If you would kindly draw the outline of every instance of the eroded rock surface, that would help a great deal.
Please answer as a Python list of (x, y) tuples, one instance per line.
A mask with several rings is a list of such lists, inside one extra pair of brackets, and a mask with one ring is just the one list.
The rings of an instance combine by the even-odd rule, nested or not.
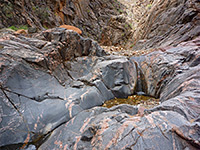
[(123, 13), (124, 6), (116, 0), (80, 0), (82, 1), (76, 0), (49, 0), (45, 1), (25, 0), (27, 1), (21, 0), (14, 1), (10, 0), (1, 1), (0, 10), (0, 17), (2, 18), (0, 21), (0, 28), (7, 27), (14, 25), (14, 26), (23, 25), (27, 25), (27, 24), (31, 27), (37, 28), (41, 30), (41, 29), (48, 28), (57, 27), (63, 24), (70, 25), (77, 27), (83, 31), (83, 36), (85, 36), (98, 40), (100, 39), (100, 36), (104, 27), (107, 23), (113, 16), (117, 16)]
[(0, 110), (1, 117), (0, 118), (0, 149), (14, 149), (25, 148), (30, 144), (37, 146), (42, 143), (42, 139), (52, 131), (68, 121), (81, 112), (95, 106), (99, 106), (103, 104), (105, 100), (113, 99), (115, 97), (124, 97), (133, 94), (137, 78), (135, 65), (130, 60), (125, 57), (115, 56), (107, 56), (103, 49), (97, 43), (90, 39), (83, 38), (76, 33), (62, 28), (56, 28), (44, 31), (39, 34), (35, 35), (35, 38), (29, 38), (22, 36), (15, 36), (11, 34), (7, 34), (0, 39), (0, 56), (1, 60), (0, 77), (0, 101), (1, 105)]
[(146, 11), (146, 12), (141, 19), (133, 36), (135, 44), (134, 49), (145, 49), (155, 47), (163, 46), (167, 46), (171, 45), (175, 46), (182, 42), (190, 40), (200, 35), (200, 1), (198, 0), (154, 0), (151, 7), (149, 11)]
[[(200, 126), (199, 122), (200, 108), (200, 91), (199, 87), (200, 83), (200, 63), (199, 59), (200, 49), (200, 39), (199, 37), (192, 41), (186, 42), (174, 47), (165, 47), (154, 50), (150, 53), (142, 56), (129, 58), (122, 56), (107, 55), (101, 47), (91, 39), (82, 37), (75, 32), (60, 28), (53, 29), (44, 31), (31, 38), (9, 34), (3, 36), (0, 40), (1, 69), (0, 106), (1, 119), (0, 120), (0, 145), (0, 149), (24, 149), (28, 148), (51, 149), (123, 149), (200, 149)], [(107, 100), (117, 97), (125, 97), (139, 91), (139, 86), (142, 86), (142, 90), (148, 94), (156, 97), (160, 97), (161, 104), (151, 109), (144, 110), (137, 107), (123, 104), (109, 109), (101, 107), (94, 107), (102, 105)]]
[(149, 149), (178, 149), (182, 150), (193, 149), (200, 149), (200, 121), (199, 114), (200, 116), (200, 91), (199, 87), (200, 79), (200, 63), (199, 59), (200, 49), (200, 37), (190, 42), (183, 43), (176, 47), (171, 47), (160, 49), (158, 49), (151, 53), (141, 57), (132, 57), (131, 60), (138, 63), (140, 66), (146, 79), (147, 87), (147, 92), (151, 95), (160, 96), (162, 104), (149, 110), (144, 110), (144, 114), (142, 116), (138, 108), (130, 105), (121, 105), (113, 107), (109, 109), (100, 107), (96, 107), (82, 112), (65, 124), (54, 130), (52, 134), (47, 141), (38, 148), (41, 149), (57, 149), (132, 149), (136, 150)]

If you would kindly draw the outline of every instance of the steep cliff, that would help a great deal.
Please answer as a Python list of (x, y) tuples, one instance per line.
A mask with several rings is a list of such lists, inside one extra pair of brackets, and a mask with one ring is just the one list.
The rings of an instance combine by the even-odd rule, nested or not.
[(133, 38), (136, 45), (133, 49), (142, 49), (155, 47), (162, 46), (176, 45), (180, 43), (181, 42), (190, 40), (200, 35), (200, 1), (198, 0), (155, 0), (152, 4), (151, 9), (145, 13), (143, 18), (141, 18), (141, 19), (134, 34)]
[(21, 0), (2, 0), (0, 6), (0, 28), (7, 27), (14, 25), (16, 26), (21, 25), (26, 25), (43, 30), (48, 28), (57, 27), (63, 24), (72, 25), (79, 28), (83, 32), (83, 36), (93, 38), (103, 45), (109, 45), (122, 46), (128, 48), (133, 47), (134, 50), (143, 49), (161, 46), (176, 45), (184, 41), (190, 40), (199, 35), (200, 33), (200, 0), (150, 0), (146, 1), (142, 0), (83, 0), (49, 0), (45, 1)]
[(124, 7), (118, 1), (114, 0), (55, 0), (14, 0), (16, 1), (10, 0), (2, 0), (0, 6), (0, 17), (2, 18), (0, 21), (0, 28), (7, 27), (13, 25), (17, 26), (18, 25), (24, 25), (28, 24), (28, 26), (33, 27), (40, 29), (48, 28), (57, 27), (63, 24), (71, 25), (75, 26), (79, 28), (83, 31), (83, 36), (87, 36), (92, 38), (98, 41), (100, 34), (101, 36), (102, 28), (105, 26), (112, 16), (115, 16), (121, 14)]

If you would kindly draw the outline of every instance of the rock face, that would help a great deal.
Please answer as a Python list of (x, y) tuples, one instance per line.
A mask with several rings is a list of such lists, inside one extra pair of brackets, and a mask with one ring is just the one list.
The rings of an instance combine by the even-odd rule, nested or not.
[(14, 1), (10, 0), (5, 1), (1, 2), (0, 9), (0, 17), (2, 18), (0, 21), (0, 28), (7, 27), (14, 25), (25, 25), (27, 24), (32, 27), (36, 27), (39, 29), (57, 27), (63, 24), (71, 25), (77, 27), (83, 31), (83, 35), (94, 39), (99, 40), (103, 29), (106, 25), (108, 20), (110, 20), (111, 16), (116, 16), (122, 13), (124, 6), (117, 1), (113, 0), (80, 0), (82, 1), (74, 0), (49, 0), (45, 1), (31, 0), (18, 0)]
[(103, 45), (112, 46), (110, 45), (121, 46), (127, 48), (132, 48), (136, 50), (167, 46), (170, 45), (175, 46), (182, 42), (191, 40), (195, 37), (199, 36), (200, 32), (200, 9), (199, 0), (80, 0), (82, 1), (74, 0), (48, 0), (44, 1), (32, 0), (3, 0), (0, 5), (0, 28), (8, 27), (12, 25), (16, 26), (21, 25), (28, 25), (30, 33), (35, 33), (37, 29), (42, 30), (49, 28), (56, 27), (65, 24), (74, 26), (80, 29), (83, 33), (83, 37), (89, 37), (97, 41)]
[(145, 13), (141, 19), (140, 22), (137, 27), (136, 31), (133, 36), (135, 44), (134, 49), (144, 49), (161, 46), (166, 46), (171, 45), (175, 46), (182, 42), (190, 40), (200, 35), (200, 4), (199, 0), (154, 0), (150, 10)]
[[(86, 150), (95, 149), (123, 149), (128, 150), (161, 149), (168, 150), (172, 149), (185, 150), (200, 149), (200, 35), (199, 0), (148, 0), (147, 3), (152, 3), (148, 10), (136, 19), (141, 19), (134, 34), (131, 32), (132, 28), (125, 16), (118, 14), (123, 14), (123, 6), (115, 0), (83, 0), (79, 1), (69, 0), (37, 1), (27, 0), (1, 1), (0, 10), (0, 28), (7, 27), (11, 25), (30, 25), (29, 32), (34, 33), (39, 29), (45, 30), (39, 33), (33, 34), (31, 38), (15, 33), (11, 30), (1, 30), (0, 37), (0, 149), (5, 150), (25, 149), (29, 150), (42, 149)], [(135, 44), (134, 49), (142, 49), (156, 47), (144, 55), (131, 57), (109, 55), (94, 41), (89, 38), (84, 38), (75, 32), (61, 28), (43, 29), (61, 25), (66, 24), (78, 27), (83, 32), (83, 36), (91, 37), (105, 45), (126, 45)], [(100, 106), (106, 101), (116, 97), (124, 98), (135, 93), (149, 95), (160, 99), (161, 104), (150, 109), (122, 104), (109, 109)]]
[[(0, 72), (0, 115), (0, 149), (59, 149), (132, 149), (136, 150), (145, 149), (200, 149), (200, 143), (199, 139), (200, 135), (200, 101), (200, 91), (199, 87), (200, 83), (200, 64), (199, 59), (200, 55), (200, 37), (192, 41), (180, 44), (176, 47), (164, 47), (144, 56), (128, 58), (128, 57), (107, 55), (101, 47), (95, 42), (88, 38), (84, 38), (75, 32), (67, 30), (63, 28), (54, 28), (42, 32), (30, 38), (8, 34), (0, 39)], [(117, 97), (126, 97), (137, 91), (138, 86), (143, 86), (143, 91), (152, 96), (159, 97), (162, 103), (158, 106), (144, 111), (141, 116), (141, 110), (136, 107), (128, 105), (121, 105), (110, 108), (96, 107), (101, 105), (107, 100)], [(138, 75), (141, 78), (139, 83)]]
[(100, 45), (112, 46), (112, 45), (116, 46), (120, 46), (125, 47), (127, 43), (128, 40), (133, 36), (132, 25), (131, 23), (127, 21), (127, 18), (122, 15), (120, 16), (115, 16), (111, 17), (111, 19), (107, 22), (106, 26), (103, 27), (99, 42), (102, 44)]

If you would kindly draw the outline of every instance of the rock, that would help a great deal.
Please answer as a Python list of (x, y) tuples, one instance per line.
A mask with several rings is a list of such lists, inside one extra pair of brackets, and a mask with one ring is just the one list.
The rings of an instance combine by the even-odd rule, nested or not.
[[(194, 37), (198, 35), (198, 5), (198, 1), (189, 0), (183, 1), (159, 1), (155, 0), (150, 9), (149, 22), (144, 22), (145, 30), (138, 28), (138, 40), (146, 47), (165, 45), (155, 49), (141, 52), (142, 56), (129, 57), (109, 55), (94, 41), (89, 38), (83, 38), (78, 33), (62, 28), (48, 29), (34, 35), (30, 38), (20, 35), (16, 36), (8, 33), (1, 35), (0, 42), (0, 139), (0, 149), (126, 149), (132, 149), (136, 150), (145, 149), (200, 149), (200, 107), (199, 103), (200, 67), (199, 63), (200, 45), (200, 37)], [(85, 33), (89, 33), (97, 39), (98, 35), (105, 24), (110, 18), (110, 14), (118, 15), (112, 5), (118, 7), (114, 1), (86, 1), (48, 1), (44, 2), (36, 1), (4, 1), (0, 7), (5, 11), (8, 17), (8, 23), (4, 13), (0, 13), (1, 17), (0, 24), (8, 25), (12, 21), (13, 15), (19, 14), (19, 23), (27, 22), (31, 27), (33, 23), (42, 30), (42, 25), (49, 26), (53, 25), (58, 26), (66, 21), (79, 28)], [(100, 106), (106, 101), (115, 97), (126, 97), (138, 92), (160, 98), (161, 104), (151, 109), (146, 109), (142, 106), (138, 107), (122, 104), (108, 109)], [(159, 41), (161, 35), (169, 37), (163, 41)], [(33, 10), (37, 15), (30, 15), (27, 10)], [(81, 18), (90, 18), (95, 21), (90, 22)], [(34, 7), (41, 3), (45, 4), (40, 7)], [(165, 24), (175, 27), (169, 29)], [(9, 13), (14, 9), (18, 13)], [(156, 28), (162, 22), (163, 26)], [(80, 28), (83, 24), (85, 29)], [(142, 32), (146, 33), (140, 37)], [(182, 40), (186, 42), (179, 44)], [(86, 8), (90, 11), (86, 13)], [(194, 40), (186, 41), (190, 38)], [(158, 14), (159, 10), (163, 13)]]
[(28, 30), (29, 35), (30, 34), (35, 33), (37, 32), (37, 28), (35, 27), (29, 27)]
[[(1, 115), (0, 124), (0, 149), (14, 149), (25, 148), (34, 149), (33, 144), (37, 148), (41, 144), (47, 135), (57, 128), (71, 119), (79, 113), (95, 106), (100, 106), (107, 100), (114, 98), (115, 96), (126, 97), (133, 93), (135, 85), (135, 67), (133, 63), (125, 57), (115, 56), (107, 56), (103, 49), (95, 42), (89, 38), (85, 39), (75, 32), (60, 28), (56, 28), (47, 30), (35, 35), (35, 39), (22, 36), (16, 36), (9, 34), (5, 35), (0, 40), (1, 49), (0, 54), (1, 59), (0, 90)], [(91, 135), (88, 131), (83, 134), (82, 141), (90, 141)], [(119, 87), (121, 91), (115, 91)], [(112, 80), (108, 82), (111, 78)]]
[(138, 115), (142, 117), (144, 116), (144, 112), (145, 108), (141, 106), (138, 108)]
[(4, 29), (0, 29), (0, 38), (3, 37), (8, 34), (13, 34), (15, 31), (11, 29), (7, 28), (2, 28)]
[[(93, 109), (88, 112), (84, 111), (83, 113), (77, 115), (73, 122), (76, 126), (72, 125), (72, 120), (67, 125), (63, 125), (58, 129), (54, 131), (54, 136), (51, 136), (39, 149), (53, 148), (57, 148), (78, 149), (90, 149), (94, 148), (99, 149), (120, 149), (124, 147), (127, 149), (146, 149), (151, 147), (152, 149), (160, 148), (160, 144), (167, 149), (173, 148), (172, 140), (175, 140), (177, 144), (173, 146), (181, 149), (185, 147), (189, 149), (198, 149), (191, 145), (184, 141), (182, 137), (187, 139), (196, 144), (194, 140), (198, 140), (198, 133), (190, 133), (191, 138), (187, 138), (188, 136), (186, 131), (189, 130), (191, 131), (195, 126), (199, 128), (197, 124), (190, 125), (186, 119), (177, 113), (173, 112), (165, 112), (167, 113), (166, 117), (162, 112), (156, 112), (144, 117), (132, 118), (127, 114), (124, 114), (117, 111), (106, 112), (106, 111), (100, 114), (94, 114), (95, 110), (100, 111), (97, 109)], [(82, 135), (81, 133), (88, 130), (88, 128), (91, 128), (91, 124), (95, 130), (96, 128), (96, 133), (90, 141), (91, 142), (81, 140)], [(119, 116), (123, 116), (124, 117), (123, 121), (119, 122), (114, 118)], [(80, 124), (79, 121), (83, 117), (87, 122)], [(159, 120), (151, 122), (150, 119), (152, 118), (156, 118)], [(59, 140), (62, 144), (52, 144)], [(175, 116), (179, 117), (176, 120), (171, 118)], [(169, 122), (163, 122), (163, 119), (169, 120)], [(144, 144), (144, 142), (149, 144)]]
[[(190, 40), (194, 38), (195, 37), (199, 36), (200, 32), (200, 25), (199, 27), (200, 22), (199, 13), (200, 15), (199, 6), (199, 1), (193, 0), (188, 0), (184, 1), (180, 0), (172, 0), (168, 1), (162, 0), (154, 0), (151, 7), (144, 15), (141, 19), (133, 36), (134, 40), (134, 44), (135, 44), (133, 48), (135, 50), (146, 49), (154, 47), (163, 47), (171, 45), (171, 46), (175, 46), (182, 42)], [(140, 42), (142, 40), (145, 42)]]
[[(146, 79), (147, 85), (147, 91), (149, 95), (160, 97), (162, 103), (154, 108), (146, 109), (143, 107), (136, 107), (128, 105), (121, 105), (113, 107), (109, 109), (100, 107), (95, 107), (91, 109), (83, 111), (77, 115), (65, 124), (54, 130), (50, 137), (38, 149), (54, 149), (58, 148), (63, 149), (132, 149), (136, 150), (143, 149), (192, 149), (200, 149), (200, 144), (199, 139), (200, 135), (199, 130), (200, 130), (199, 117), (200, 113), (199, 98), (199, 87), (200, 75), (199, 64), (190, 67), (194, 60), (198, 59), (200, 51), (199, 42), (199, 38), (182, 44), (176, 47), (169, 47), (156, 50), (142, 57), (132, 57), (131, 60), (138, 63)], [(106, 80), (102, 80), (108, 88), (113, 84), (107, 84)], [(111, 77), (108, 83), (113, 83)], [(182, 69), (181, 74), (176, 71)]]
[(15, 31), (14, 34), (21, 34), (26, 35), (27, 33), (27, 31), (23, 29), (22, 29)]
[(2, 28), (4, 29), (0, 29), (0, 33), (11, 34), (15, 31), (14, 30), (7, 28)]
[(99, 42), (100, 42), (101, 45), (112, 46), (112, 45), (116, 46), (120, 46), (125, 47), (126, 45), (126, 41), (133, 35), (131, 23), (127, 21), (126, 17), (125, 17), (121, 15), (119, 16), (114, 16), (109, 19), (106, 25), (106, 26), (103, 27), (102, 32), (100, 36), (101, 37)]
[(101, 38), (100, 36), (104, 27), (106, 26), (106, 22), (113, 16), (116, 16), (123, 13), (122, 11), (125, 7), (117, 1), (113, 0), (99, 0), (93, 1), (85, 0), (81, 1), (67, 0), (55, 0), (39, 1), (31, 0), (25, 1), (19, 0), (15, 1), (10, 0), (6, 1), (2, 1), (2, 5), (0, 7), (0, 18), (2, 18), (0, 21), (0, 26), (7, 27), (14, 25), (28, 25), (32, 27), (36, 27), (38, 30), (42, 30), (60, 26), (61, 25), (66, 24), (77, 27), (83, 32), (83, 36), (92, 38), (97, 41)]
[(73, 26), (67, 25), (62, 25), (58, 27), (60, 28), (64, 28), (70, 30), (72, 30), (76, 32), (81, 35), (82, 33), (82, 31), (80, 29)]

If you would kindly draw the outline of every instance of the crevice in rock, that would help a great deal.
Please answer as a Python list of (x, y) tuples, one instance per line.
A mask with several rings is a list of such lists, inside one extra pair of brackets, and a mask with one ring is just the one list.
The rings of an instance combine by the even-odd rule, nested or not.
[(87, 86), (95, 86), (95, 84), (91, 82), (87, 81), (89, 80), (82, 79), (78, 79), (77, 81), (81, 81), (82, 82)]
[(3, 90), (1, 86), (1, 90), (5, 96), (11, 104), (15, 110), (16, 110), (19, 114), (21, 117), (22, 115), (18, 108), (17, 107), (8, 96), (4, 90), (4, 88)]
[(165, 111), (171, 111), (176, 112), (181, 115), (188, 120), (188, 118), (184, 111), (178, 107), (176, 106), (165, 106), (159, 105), (161, 106), (158, 106), (154, 108), (147, 110), (144, 111), (146, 112), (144, 113), (149, 114), (153, 112), (160, 111), (164, 112)]
[(179, 137), (187, 142), (197, 148), (200, 149), (200, 142), (197, 140), (195, 140), (189, 137), (185, 136), (183, 132), (178, 129), (179, 128), (174, 127), (173, 129), (172, 127), (172, 132), (173, 132)]
[(13, 91), (11, 91), (5, 88), (1, 87), (0, 88), (5, 94), (4, 90), (7, 92), (13, 93), (13, 94), (27, 98), (35, 101), (40, 102), (44, 101), (46, 99), (54, 99), (59, 100), (57, 99), (61, 100), (65, 100), (64, 99), (58, 96), (53, 96), (47, 95), (50, 93), (45, 93), (42, 95), (40, 95), (36, 97), (29, 97), (25, 95), (18, 93), (17, 93)]
[(138, 95), (147, 95), (147, 85), (144, 74), (138, 62), (136, 61), (134, 61), (136, 67), (137, 73), (137, 81), (136, 86), (134, 92)]
[(133, 127), (128, 133), (121, 138), (118, 142), (120, 142), (134, 131), (132, 130), (135, 130), (135, 127)]
[(131, 150), (133, 146), (134, 147), (137, 143), (140, 137), (142, 137), (142, 134), (148, 129), (150, 128), (145, 128), (147, 129), (142, 130), (142, 132), (137, 131), (138, 135), (140, 135), (136, 138), (135, 142), (130, 146)]

